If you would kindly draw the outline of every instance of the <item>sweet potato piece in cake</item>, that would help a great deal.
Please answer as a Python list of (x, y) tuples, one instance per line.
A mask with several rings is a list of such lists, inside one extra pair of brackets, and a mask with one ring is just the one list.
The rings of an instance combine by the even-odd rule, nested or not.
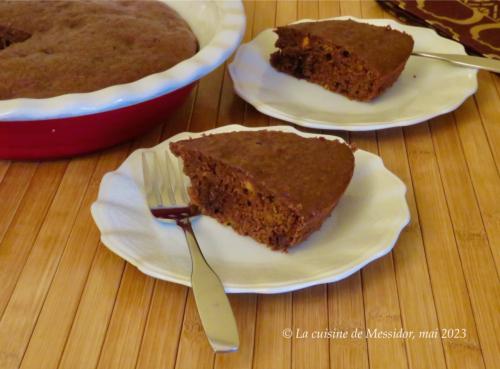
[(270, 60), (273, 67), (277, 70), (317, 84), (327, 89), (344, 95), (351, 99), (363, 101), (369, 101), (378, 96), (395, 82), (403, 70), (413, 48), (413, 39), (408, 34), (394, 30), (389, 27), (381, 27), (357, 22), (350, 20), (331, 20), (325, 21), (300, 23), (277, 28), (275, 32), (280, 36), (275, 45), (280, 49), (273, 53)]
[(351, 147), (339, 141), (333, 141), (322, 138), (305, 138), (292, 133), (260, 130), (262, 131), (243, 131), (208, 135), (200, 138), (178, 141), (170, 144), (171, 152), (183, 159), (185, 173), (191, 180), (189, 191), (192, 203), (200, 208), (202, 213), (213, 217), (223, 224), (228, 224), (241, 234), (246, 235), (277, 250), (286, 250), (290, 247), (299, 243), (321, 226), (322, 222), (328, 217), (349, 183), (354, 169), (354, 158)]

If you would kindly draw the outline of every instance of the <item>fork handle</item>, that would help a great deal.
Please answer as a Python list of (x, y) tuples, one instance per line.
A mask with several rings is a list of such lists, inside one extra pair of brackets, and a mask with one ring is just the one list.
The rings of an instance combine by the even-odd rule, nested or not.
[(426, 52), (412, 52), (413, 55), (421, 56), (431, 58), (448, 61), (455, 64), (482, 69), (498, 73), (500, 73), (500, 61), (498, 60), (482, 57), (467, 55), (450, 54), (446, 54)]
[(185, 218), (178, 221), (179, 226), (183, 229), (191, 256), (192, 262), (192, 267), (191, 282), (194, 296), (200, 318), (205, 332), (212, 347), (215, 352), (220, 352), (237, 351), (239, 344), (239, 337), (235, 318), (230, 303), (219, 278), (213, 270), (209, 266), (202, 254), (188, 218)]

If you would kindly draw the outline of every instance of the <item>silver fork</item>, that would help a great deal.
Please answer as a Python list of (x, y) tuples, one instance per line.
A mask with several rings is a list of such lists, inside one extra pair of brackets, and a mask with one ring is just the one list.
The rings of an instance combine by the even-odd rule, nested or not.
[(413, 51), (412, 54), (413, 55), (448, 61), (455, 64), (469, 67), (473, 67), (490, 71), (500, 73), (500, 61), (498, 60), (483, 57), (467, 55), (451, 54), (446, 54), (426, 52)]
[(208, 264), (202, 254), (192, 228), (190, 218), (200, 214), (198, 210), (189, 204), (189, 198), (186, 188), (186, 182), (178, 159), (173, 160), (166, 150), (164, 157), (164, 165), (161, 165), (159, 155), (154, 151), (149, 150), (142, 153), (144, 184), (148, 205), (152, 213), (159, 221), (168, 222), (175, 222), (184, 232), (191, 257), (192, 264), (191, 283), (196, 304), (203, 327), (210, 344), (215, 352), (237, 351), (239, 344), (239, 340), (236, 322), (232, 309), (220, 279)]

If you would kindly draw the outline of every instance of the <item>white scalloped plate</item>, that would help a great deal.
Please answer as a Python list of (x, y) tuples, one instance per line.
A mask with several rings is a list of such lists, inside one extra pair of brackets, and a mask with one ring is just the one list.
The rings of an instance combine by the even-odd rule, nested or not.
[[(304, 242), (286, 253), (272, 251), (248, 237), (243, 237), (209, 217), (201, 216), (193, 220), (193, 226), (204, 255), (223, 282), (227, 292), (242, 292), (277, 293), (295, 290), (318, 284), (337, 281), (348, 276), (391, 250), (404, 226), (409, 222), (409, 212), (405, 197), (406, 187), (398, 178), (385, 168), (381, 159), (377, 156), (358, 149), (355, 154), (356, 165), (352, 181), (330, 217), (325, 222), (322, 227)], [(141, 150), (137, 150), (115, 171), (104, 175), (97, 200), (92, 206), (92, 215), (101, 233), (102, 242), (111, 250), (150, 276), (189, 286), (191, 267), (189, 254), (182, 231), (174, 224), (160, 223), (153, 218), (147, 207), (143, 193)], [(160, 152), (168, 149), (169, 142), (190, 137), (198, 137), (203, 133), (190, 133), (184, 132), (152, 148)], [(328, 139), (340, 139), (333, 136), (302, 133), (290, 127), (277, 126), (264, 129), (294, 132), (306, 137), (323, 136)], [(258, 130), (237, 125), (231, 125), (204, 132), (211, 133), (245, 130)]]
[[(361, 131), (411, 125), (454, 110), (477, 90), (477, 70), (454, 65), (450, 63), (411, 55), (403, 72), (393, 86), (372, 102), (359, 102), (350, 100), (342, 95), (330, 92), (315, 84), (276, 71), (269, 63), (269, 55), (276, 50), (274, 44), (277, 38), (272, 29), (266, 29), (250, 42), (239, 47), (233, 62), (228, 66), (237, 93), (262, 113), (309, 128)], [(404, 25), (388, 19), (359, 19), (352, 17), (339, 17), (334, 19), (349, 19), (381, 26), (389, 25), (395, 29), (403, 30), (412, 36), (415, 42), (414, 50), (431, 52), (465, 54), (463, 45), (439, 36), (434, 30), (418, 27)]]

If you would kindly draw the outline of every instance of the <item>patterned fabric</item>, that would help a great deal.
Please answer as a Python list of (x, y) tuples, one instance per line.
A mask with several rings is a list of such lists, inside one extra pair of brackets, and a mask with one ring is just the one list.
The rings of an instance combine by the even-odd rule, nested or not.
[(380, 4), (401, 20), (405, 22), (409, 22), (434, 28), (437, 32), (446, 37), (451, 38), (461, 43), (470, 51), (487, 57), (500, 59), (500, 1), (496, 0), (377, 0)]

